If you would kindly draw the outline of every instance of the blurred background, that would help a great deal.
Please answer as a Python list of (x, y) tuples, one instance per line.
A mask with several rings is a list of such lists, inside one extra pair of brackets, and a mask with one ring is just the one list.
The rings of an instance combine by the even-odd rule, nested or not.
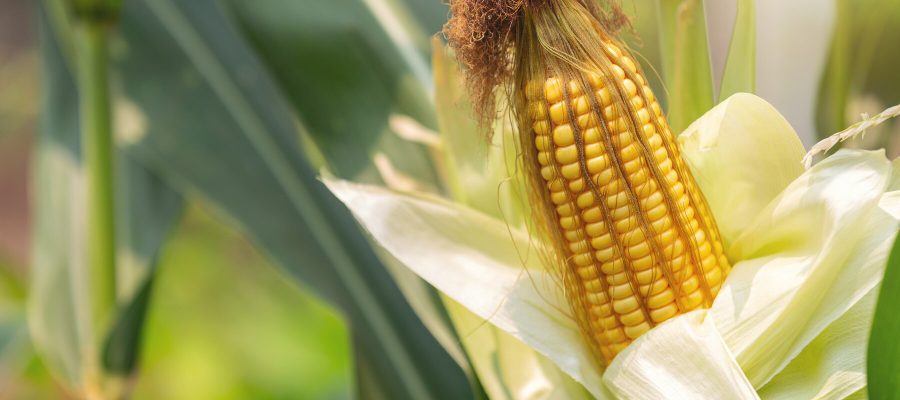
[[(339, 314), (280, 273), (249, 243), (248, 239), (199, 198), (190, 199), (159, 260), (159, 270), (144, 339), (141, 377), (134, 391), (134, 399), (348, 399), (353, 389), (347, 329)], [(24, 314), (30, 255), (30, 234), (29, 185), (34, 141), (38, 124), (40, 66), (36, 6), (27, 0), (0, 0), (0, 400), (73, 398), (55, 381), (30, 344)]]
[[(243, 226), (203, 196), (187, 195), (181, 215), (158, 254), (158, 269), (141, 347), (140, 377), (135, 386), (135, 399), (334, 399), (353, 397), (355, 383), (350, 336), (343, 316), (313, 294), (309, 287), (290, 279), (253, 245)], [(833, 0), (757, 1), (757, 93), (772, 103), (787, 117), (809, 147), (820, 138), (900, 101), (899, 2), (892, 0)], [(66, 391), (50, 374), (30, 343), (25, 317), (32, 258), (32, 167), (41, 104), (53, 99), (41, 99), (38, 10), (33, 1), (5, 0), (0, 1), (0, 399), (34, 399), (67, 398)], [(311, 17), (294, 24), (278, 18), (277, 1), (267, 1), (268, 7), (240, 19), (248, 40), (267, 67), (285, 86), (310, 84), (323, 70), (347, 80), (379, 79), (392, 65), (366, 62), (380, 44), (358, 45), (353, 34), (316, 44), (323, 29), (303, 26)], [(332, 107), (354, 107), (356, 101), (366, 104), (369, 119), (384, 123), (390, 110), (380, 109), (375, 88), (371, 99), (361, 99), (360, 84), (283, 93), (296, 108), (307, 106), (312, 113), (321, 101)], [(713, 71), (720, 77), (730, 39), (737, 1), (709, 1), (706, 6)], [(630, 38), (649, 66), (659, 65), (659, 43), (653, 6), (648, 2), (625, 2), (635, 17), (636, 36)], [(369, 149), (343, 150), (341, 141), (327, 136), (318, 143), (324, 157), (343, 157), (357, 161), (332, 166), (339, 175), (376, 180)], [(408, 0), (409, 16), (427, 36), (437, 31), (447, 12), (436, 0)], [(865, 147), (887, 146), (892, 155), (898, 154), (899, 123), (887, 123), (850, 145)], [(317, 121), (301, 114), (307, 127), (327, 133), (355, 128), (354, 122), (337, 119)], [(417, 109), (404, 81), (398, 80), (392, 98), (407, 114), (429, 116)], [(431, 71), (427, 63), (410, 62), (411, 75), (427, 80)], [(397, 138), (391, 135), (368, 137), (362, 145), (382, 146)], [(377, 16), (384, 24), (384, 9), (369, 5), (363, 20)], [(354, 27), (359, 15), (350, 13), (338, 20), (342, 28)], [(230, 1), (229, 13), (241, 14), (247, 7)], [(337, 48), (348, 51), (351, 55), (332, 59)], [(429, 173), (400, 164), (412, 175)], [(113, 52), (128, 53), (128, 47), (113, 45)], [(323, 98), (331, 90), (344, 90), (333, 98)], [(312, 57), (292, 57), (296, 49)], [(388, 18), (387, 25), (410, 23)], [(427, 44), (416, 44), (427, 57)], [(422, 150), (408, 157), (422, 157)], [(335, 5), (330, 12), (343, 12)]]

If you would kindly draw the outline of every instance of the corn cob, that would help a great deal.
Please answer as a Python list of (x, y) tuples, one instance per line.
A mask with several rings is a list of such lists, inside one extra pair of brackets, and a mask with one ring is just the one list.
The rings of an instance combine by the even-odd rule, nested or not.
[(512, 106), (517, 120), (522, 163), (529, 183), (533, 220), (551, 248), (545, 255), (549, 269), (559, 276), (573, 315), (598, 363), (608, 363), (629, 344), (657, 324), (687, 311), (710, 306), (730, 269), (712, 214), (683, 160), (660, 106), (635, 60), (613, 34), (629, 21), (615, 0), (451, 0), (452, 19), (444, 29), (461, 62), (466, 68), (469, 91), (483, 122), (496, 117), (494, 94), (501, 93)]
[(683, 161), (659, 104), (633, 58), (612, 41), (606, 41), (602, 56), (609, 61), (604, 70), (599, 66), (568, 82), (556, 77), (530, 79), (526, 85), (527, 113), (530, 124), (522, 139), (534, 141), (522, 147), (533, 155), (527, 158), (539, 170), (543, 207), (553, 211), (556, 226), (549, 229), (567, 266), (563, 275), (573, 310), (593, 349), (608, 363), (629, 344), (652, 327), (681, 313), (710, 305), (730, 269), (715, 223), (706, 203)]

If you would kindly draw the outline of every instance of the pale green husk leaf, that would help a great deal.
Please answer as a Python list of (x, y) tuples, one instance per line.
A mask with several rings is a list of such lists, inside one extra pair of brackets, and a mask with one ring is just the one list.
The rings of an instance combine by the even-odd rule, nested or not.
[(824, 399), (845, 398), (865, 387), (866, 382), (864, 353), (872, 320), (877, 291), (873, 289), (842, 316), (831, 324), (798, 355), (787, 367), (760, 390), (760, 395), (768, 400), (789, 399)]
[(609, 398), (602, 384), (599, 371), (593, 366), (574, 321), (565, 315), (565, 300), (555, 291), (553, 278), (540, 269), (540, 261), (526, 233), (511, 229), (503, 222), (463, 206), (434, 197), (404, 194), (382, 188), (343, 181), (325, 180), (326, 184), (338, 198), (346, 204), (362, 224), (383, 247), (425, 280), (481, 318), (487, 320), (555, 362), (559, 367), (600, 399)]
[[(735, 95), (697, 121), (683, 139), (685, 156), (708, 198), (728, 243), (727, 251), (734, 268), (710, 311), (682, 315), (645, 334), (617, 358), (604, 374), (594, 365), (553, 279), (543, 271), (530, 236), (495, 218), (442, 199), (338, 181), (325, 182), (384, 248), (417, 274), (467, 309), (549, 358), (597, 397), (610, 398), (610, 390), (621, 397), (698, 398), (746, 398), (772, 380), (767, 395), (778, 396), (789, 391), (841, 394), (858, 388), (860, 383), (835, 368), (788, 387), (778, 375), (795, 359), (824, 356), (848, 365), (861, 362), (866, 344), (836, 346), (825, 355), (803, 353), (803, 349), (828, 338), (826, 329), (842, 331), (848, 310), (872, 311), (861, 299), (877, 285), (898, 224), (894, 193), (883, 195), (892, 181), (892, 167), (881, 152), (842, 151), (804, 172), (799, 165), (803, 152), (792, 129), (772, 107), (752, 95)], [(667, 382), (655, 386), (647, 382)]]
[(751, 94), (741, 93), (732, 96), (715, 107), (688, 127), (678, 138), (685, 159), (691, 167), (697, 182), (716, 218), (719, 229), (726, 244), (733, 242), (767, 204), (804, 171), (800, 162), (805, 153), (803, 146), (793, 128), (769, 103)]
[(766, 208), (728, 249), (729, 258), (738, 261), (710, 311), (715, 322), (748, 378), (757, 388), (766, 383), (826, 327), (851, 307), (879, 282), (898, 221), (877, 206), (891, 177), (890, 164), (881, 152), (842, 151), (803, 174), (770, 203)]

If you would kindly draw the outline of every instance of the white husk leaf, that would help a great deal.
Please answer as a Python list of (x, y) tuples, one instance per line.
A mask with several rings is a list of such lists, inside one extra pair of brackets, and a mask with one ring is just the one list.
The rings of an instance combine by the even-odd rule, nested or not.
[(596, 369), (580, 338), (580, 333), (573, 321), (564, 314), (567, 307), (563, 298), (553, 289), (553, 278), (541, 270), (538, 258), (526, 233), (509, 229), (505, 223), (465, 207), (433, 197), (406, 195), (386, 189), (342, 181), (324, 180), (332, 192), (347, 205), (362, 224), (382, 246), (426, 281), (483, 319), (487, 320), (550, 359), (598, 398), (609, 398)]
[(746, 378), (716, 329), (706, 310), (695, 310), (659, 325), (644, 335), (618, 355), (604, 374), (604, 382), (619, 399), (690, 399), (694, 398), (745, 399), (758, 399), (753, 387)]

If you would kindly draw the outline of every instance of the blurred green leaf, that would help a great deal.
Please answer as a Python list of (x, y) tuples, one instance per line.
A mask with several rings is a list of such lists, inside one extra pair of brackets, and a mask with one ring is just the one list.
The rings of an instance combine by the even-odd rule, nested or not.
[(668, 108), (667, 116), (672, 130), (676, 135), (704, 113), (714, 106), (714, 97), (704, 5), (703, 0), (657, 0), (660, 41), (662, 56), (663, 77), (668, 94), (667, 98)]
[(133, 299), (122, 308), (118, 317), (114, 324), (110, 333), (105, 341), (101, 356), (104, 369), (115, 375), (126, 376), (136, 369), (141, 341), (143, 335), (144, 319), (147, 313), (151, 290), (153, 286), (154, 276), (150, 274), (136, 294), (134, 294)]
[(60, 395), (50, 383), (46, 371), (40, 366), (35, 366), (38, 362), (29, 338), (25, 302), (26, 298), (25, 285), (19, 270), (0, 259), (0, 392), (6, 397), (20, 399), (54, 398)]
[(0, 306), (8, 302), (16, 302), (23, 299), (25, 296), (25, 290), (23, 280), (20, 276), (20, 272), (16, 270), (10, 265), (1, 260), (0, 261)]
[[(436, 176), (425, 149), (420, 145), (406, 141), (388, 131), (388, 118), (393, 113), (405, 114), (432, 128), (436, 123), (430, 95), (429, 37), (404, 6), (396, 0), (260, 0), (252, 2), (231, 0), (227, 2), (233, 16), (270, 71), (277, 84), (326, 158), (335, 174), (348, 179), (374, 180), (371, 158), (375, 151), (384, 152), (399, 170), (423, 182), (437, 182)], [(444, 8), (439, 1), (419, 4), (420, 13), (426, 8)]]
[(181, 197), (123, 153), (119, 155), (117, 211), (120, 261), (117, 269), (119, 288), (119, 305), (122, 311), (110, 332), (104, 334), (105, 342), (118, 344), (108, 348), (104, 355), (92, 340), (93, 334), (87, 331), (84, 297), (85, 283), (81, 278), (85, 269), (84, 250), (84, 190), (85, 178), (81, 166), (78, 117), (78, 96), (69, 65), (57, 38), (69, 36), (68, 25), (49, 26), (46, 10), (50, 3), (44, 2), (41, 7), (42, 97), (41, 127), (36, 144), (34, 183), (34, 231), (29, 318), (33, 340), (51, 370), (72, 385), (81, 384), (85, 365), (96, 365), (102, 358), (107, 371), (117, 375), (127, 375), (132, 372), (139, 347), (139, 335), (143, 321), (145, 296), (135, 296), (153, 274), (154, 260), (169, 229), (180, 213)]
[(755, 0), (738, 0), (736, 17), (718, 97), (719, 102), (736, 93), (742, 92), (751, 93), (755, 92), (756, 42), (756, 33)]
[[(153, 268), (158, 264), (159, 249), (183, 210), (182, 198), (156, 176), (123, 155), (124, 162), (119, 163), (119, 181), (117, 198), (120, 203), (126, 205), (126, 212), (118, 220), (120, 236), (127, 245), (120, 253), (117, 269), (117, 277), (120, 296), (127, 296), (130, 300), (120, 307), (120, 312), (104, 344), (102, 359), (105, 370), (121, 375), (128, 375), (136, 369), (143, 328), (143, 323), (152, 291), (154, 276)], [(120, 113), (119, 119), (128, 119), (129, 115)]]
[[(123, 136), (125, 152), (183, 192), (196, 193), (227, 214), (252, 237), (262, 250), (291, 274), (344, 312), (354, 332), (356, 349), (367, 356), (364, 361), (375, 378), (367, 381), (378, 387), (358, 387), (364, 398), (377, 391), (391, 398), (470, 398), (473, 394), (460, 367), (434, 339), (408, 305), (350, 215), (319, 182), (304, 157), (297, 130), (305, 129), (281, 98), (285, 90), (274, 85), (265, 68), (214, 0), (126, 1), (118, 35), (111, 44), (115, 78), (120, 88), (114, 104), (132, 123)], [(357, 101), (365, 101), (363, 94), (332, 105), (352, 109)]]
[[(400, 137), (390, 130), (389, 121), (392, 114), (408, 116), (433, 129), (436, 119), (431, 98), (431, 68), (427, 58), (430, 34), (441, 27), (436, 17), (445, 18), (447, 7), (439, 2), (416, 2), (389, 0), (337, 0), (326, 2), (314, 0), (261, 0), (256, 2), (228, 1), (226, 9), (246, 36), (301, 121), (304, 132), (321, 152), (328, 169), (337, 175), (349, 179), (372, 182), (381, 178), (371, 159), (376, 152), (384, 155), (399, 172), (426, 186), (441, 186), (428, 149)], [(401, 290), (432, 334), (459, 362), (474, 382), (474, 376), (467, 367), (459, 341), (434, 290), (404, 267), (393, 262), (388, 255), (378, 253)]]
[(900, 240), (896, 240), (890, 255), (881, 286), (876, 306), (868, 348), (867, 361), (867, 381), (869, 398), (874, 400), (891, 399), (900, 399), (900, 319), (896, 310), (900, 302)]
[(667, 109), (668, 100), (665, 95), (665, 87), (661, 73), (662, 57), (660, 46), (661, 37), (658, 10), (658, 5), (656, 1), (636, 0), (622, 0), (622, 5), (631, 18), (634, 31), (631, 35), (622, 35), (621, 39), (625, 41), (633, 55), (640, 64), (652, 89), (656, 93), (661, 106)]
[(816, 124), (818, 137), (823, 138), (842, 130), (855, 121), (848, 121), (848, 105), (856, 97), (869, 94), (880, 101), (882, 107), (900, 103), (900, 76), (896, 73), (900, 65), (900, 53), (893, 51), (896, 47), (896, 38), (900, 36), (900, 0), (836, 0), (837, 8), (835, 27), (828, 59), (819, 88), (819, 95), (816, 111)]
[(177, 399), (256, 400), (299, 399), (352, 399), (354, 390), (349, 335), (339, 312), (318, 301), (309, 293), (296, 285), (279, 270), (273, 267), (229, 221), (197, 199), (190, 199), (184, 217), (168, 241), (153, 283), (153, 297), (147, 318), (139, 378), (132, 397), (136, 400)]
[(836, 0), (837, 15), (831, 47), (819, 90), (819, 99), (816, 112), (818, 137), (824, 138), (847, 127), (846, 118), (846, 109), (850, 87), (850, 69), (853, 62), (851, 58), (852, 7), (852, 1), (844, 0)]
[[(11, 267), (0, 261), (0, 365), (2, 365), (11, 343), (15, 343), (16, 339), (22, 332), (26, 330), (25, 319), (23, 313), (23, 305), (24, 289), (21, 280)], [(4, 379), (0, 376), (0, 383)]]
[[(398, 1), (409, 8), (411, 14), (422, 28), (426, 36), (439, 35), (448, 17), (449, 9), (448, 2), (440, 1), (402, 0)], [(427, 51), (427, 48), (422, 49)]]
[(13, 351), (18, 350), (17, 345), (24, 333), (28, 333), (25, 319), (20, 310), (0, 310), (0, 364), (6, 364), (3, 362), (7, 357), (4, 355), (9, 351)]

